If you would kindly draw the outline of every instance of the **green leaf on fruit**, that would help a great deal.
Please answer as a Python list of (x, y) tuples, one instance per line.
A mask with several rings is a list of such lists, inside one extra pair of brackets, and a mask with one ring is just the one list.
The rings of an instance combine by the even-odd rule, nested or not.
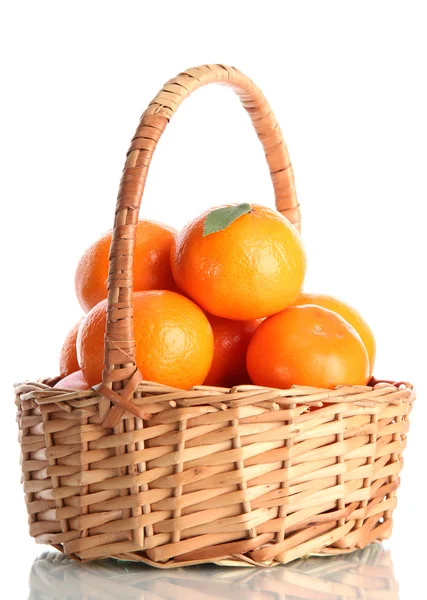
[(209, 235), (223, 230), (241, 216), (250, 212), (251, 208), (250, 204), (244, 203), (241, 204), (219, 208), (214, 210), (208, 214), (205, 220), (203, 232), (203, 238)]

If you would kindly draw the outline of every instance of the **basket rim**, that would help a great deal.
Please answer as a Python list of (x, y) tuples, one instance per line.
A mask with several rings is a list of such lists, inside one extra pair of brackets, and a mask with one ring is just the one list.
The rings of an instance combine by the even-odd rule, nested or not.
[[(195, 386), (188, 391), (145, 380), (140, 382), (135, 392), (150, 398), (150, 403), (168, 402), (170, 410), (177, 407), (177, 400), (193, 405), (214, 404), (220, 409), (234, 408), (236, 396), (251, 399), (247, 404), (258, 404), (262, 402), (270, 402), (270, 408), (276, 410), (283, 405), (323, 406), (325, 402), (329, 404), (349, 403), (362, 404), (375, 404), (407, 402), (412, 403), (416, 398), (416, 389), (410, 382), (377, 379), (372, 379), (370, 385), (360, 386), (345, 385), (330, 389), (296, 385), (288, 389), (281, 389), (245, 384), (227, 388), (211, 386)], [(71, 388), (54, 388), (53, 385), (60, 380), (59, 376), (55, 378), (47, 378), (36, 381), (25, 381), (14, 385), (17, 406), (23, 400), (31, 400), (40, 405), (53, 403), (63, 406), (71, 402), (73, 408), (76, 403), (94, 403), (104, 396), (94, 388), (87, 390), (79, 390)]]

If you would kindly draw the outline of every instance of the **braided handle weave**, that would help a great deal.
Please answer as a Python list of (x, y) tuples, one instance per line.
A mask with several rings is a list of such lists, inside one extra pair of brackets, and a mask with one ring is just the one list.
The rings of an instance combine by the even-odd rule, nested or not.
[(250, 79), (235, 68), (221, 65), (206, 65), (189, 69), (166, 83), (144, 112), (130, 146), (121, 181), (117, 201), (108, 277), (108, 301), (103, 381), (99, 389), (101, 393), (120, 406), (113, 408), (105, 426), (112, 426), (126, 408), (140, 417), (138, 409), (129, 401), (142, 378), (136, 366), (133, 321), (132, 293), (133, 289), (133, 259), (137, 221), (146, 179), (154, 150), (169, 121), (184, 99), (197, 89), (210, 83), (226, 84), (235, 90), (248, 114), (264, 149), (274, 189), (277, 209), (299, 229), (300, 215), (294, 184), (293, 171), (280, 128), (268, 103), (260, 90)]

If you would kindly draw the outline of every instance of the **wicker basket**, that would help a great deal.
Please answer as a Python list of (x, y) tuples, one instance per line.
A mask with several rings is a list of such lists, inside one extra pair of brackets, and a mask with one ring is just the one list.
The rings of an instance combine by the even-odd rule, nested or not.
[(250, 569), (234, 568), (224, 569), (210, 565), (175, 570), (167, 572), (139, 565), (109, 560), (98, 561), (80, 565), (63, 555), (51, 552), (42, 554), (33, 564), (29, 580), (30, 590), (29, 600), (75, 600), (101, 598), (107, 600), (146, 598), (152, 600), (187, 598), (201, 600), (255, 600), (282, 600), (399, 600), (399, 589), (393, 571), (393, 566), (389, 552), (384, 550), (379, 543), (357, 552), (330, 558), (314, 557), (307, 561), (302, 559), (295, 561), (285, 569)]
[(22, 468), (31, 535), (40, 543), (49, 544), (80, 561), (110, 556), (145, 562), (162, 568), (213, 561), (260, 565), (284, 563), (312, 553), (338, 554), (389, 537), (414, 392), (409, 384), (372, 381), (372, 385), (328, 390), (300, 387), (278, 390), (246, 385), (228, 389), (199, 386), (187, 392), (143, 380), (134, 362), (132, 287), (133, 242), (144, 185), (155, 146), (178, 105), (194, 90), (209, 83), (229, 84), (238, 94), (263, 145), (274, 188), (277, 209), (299, 228), (299, 211), (287, 149), (275, 117), (260, 90), (238, 70), (220, 65), (208, 65), (188, 70), (168, 82), (144, 112), (128, 153), (117, 201), (111, 254), (103, 383), (89, 391), (58, 390), (51, 387), (55, 380), (16, 385), (16, 396), (22, 453)]

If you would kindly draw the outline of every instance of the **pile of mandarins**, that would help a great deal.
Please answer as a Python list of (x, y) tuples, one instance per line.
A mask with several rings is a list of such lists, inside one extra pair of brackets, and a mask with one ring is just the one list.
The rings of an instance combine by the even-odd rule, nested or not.
[[(282, 215), (275, 211), (258, 205), (241, 204), (221, 207), (204, 212), (177, 232), (166, 225), (146, 220), (138, 221), (133, 272), (134, 282), (134, 325), (137, 365), (145, 379), (185, 390), (198, 385), (229, 387), (249, 383), (274, 388), (288, 388), (294, 384), (333, 389), (336, 385), (364, 385), (371, 379), (375, 355), (375, 342), (371, 330), (356, 310), (331, 296), (302, 293), (306, 260), (299, 233)], [(75, 285), (77, 297), (86, 314), (72, 329), (65, 340), (60, 357), (61, 380), (55, 385), (64, 389), (87, 389), (101, 382), (102, 377), (106, 320), (108, 263), (112, 233), (108, 232), (85, 251), (77, 267)]]

